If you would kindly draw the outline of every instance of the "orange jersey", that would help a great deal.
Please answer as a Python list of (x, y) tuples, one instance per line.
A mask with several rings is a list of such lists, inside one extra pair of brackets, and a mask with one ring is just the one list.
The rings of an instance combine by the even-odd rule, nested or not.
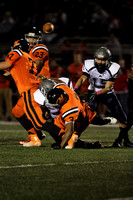
[(63, 84), (60, 84), (56, 86), (56, 88), (60, 88), (62, 89), (67, 93), (68, 97), (69, 97), (67, 102), (61, 107), (60, 112), (61, 115), (64, 121), (68, 122), (77, 120), (80, 112), (85, 116), (85, 113), (83, 105), (82, 105), (80, 100), (76, 92), (75, 92), (67, 86)]
[(82, 102), (81, 101), (78, 96), (75, 92), (65, 85), (61, 85), (61, 84), (55, 87), (63, 89), (67, 94), (68, 96), (69, 97), (67, 102), (61, 107), (60, 112), (60, 113), (57, 118), (54, 119), (55, 124), (62, 129), (61, 130), (59, 134), (59, 135), (66, 131), (65, 127), (65, 123), (73, 121), (75, 121), (74, 127), (74, 131), (76, 131), (79, 136), (88, 126), (91, 122), (94, 117), (95, 117), (96, 113), (91, 111), (89, 106), (84, 106), (86, 105)]
[(16, 49), (8, 53), (7, 58), (6, 56), (6, 61), (7, 61), (11, 64), (10, 71), (11, 74), (16, 84), (18, 90), (20, 94), (20, 95), (25, 91), (29, 90), (30, 89), (34, 86), (36, 86), (38, 85), (38, 81), (35, 80), (37, 72), (37, 67), (35, 63), (28, 54), (20, 50)]
[(38, 74), (41, 74), (47, 77), (50, 77), (49, 62), (49, 55), (48, 48), (43, 44), (39, 44), (35, 45), (30, 51), (29, 54), (33, 60), (38, 59), (43, 60), (43, 64), (44, 62), (43, 66)]

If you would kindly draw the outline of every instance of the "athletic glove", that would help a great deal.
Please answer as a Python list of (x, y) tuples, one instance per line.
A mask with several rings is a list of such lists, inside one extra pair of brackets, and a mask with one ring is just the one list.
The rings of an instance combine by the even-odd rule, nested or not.
[(88, 90), (88, 96), (87, 94), (88, 101), (94, 101), (97, 95), (97, 93), (91, 90)]

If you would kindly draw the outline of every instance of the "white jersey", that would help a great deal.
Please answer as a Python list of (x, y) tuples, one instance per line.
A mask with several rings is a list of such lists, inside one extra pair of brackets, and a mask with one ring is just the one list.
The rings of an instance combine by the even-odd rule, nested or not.
[(59, 77), (61, 78), (57, 78), (62, 81), (69, 87), (73, 90), (73, 86), (72, 82), (69, 78), (63, 77)]
[[(89, 77), (89, 80), (90, 84), (88, 88), (89, 90), (93, 90), (97, 92), (98, 91), (104, 88), (105, 88), (106, 82), (109, 81), (114, 81), (118, 76), (120, 72), (120, 65), (114, 62), (111, 62), (110, 66), (102, 73), (99, 73), (96, 67), (95, 68), (94, 59), (88, 59), (90, 60), (86, 60), (85, 59), (84, 64), (82, 68), (83, 74)], [(112, 89), (113, 91), (113, 88)]]

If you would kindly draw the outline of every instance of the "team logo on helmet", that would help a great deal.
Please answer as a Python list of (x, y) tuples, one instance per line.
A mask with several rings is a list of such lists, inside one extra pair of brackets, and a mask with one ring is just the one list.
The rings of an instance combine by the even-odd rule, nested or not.
[(66, 104), (66, 102), (68, 99), (68, 95), (67, 94), (63, 89), (59, 88), (55, 88), (51, 90), (48, 92), (47, 98), (49, 103), (53, 105), (54, 105), (62, 106), (65, 102)]

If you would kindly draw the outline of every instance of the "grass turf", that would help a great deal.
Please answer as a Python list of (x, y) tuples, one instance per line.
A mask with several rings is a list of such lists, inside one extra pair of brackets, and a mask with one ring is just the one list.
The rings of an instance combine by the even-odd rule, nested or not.
[[(19, 145), (18, 146), (18, 141), (23, 140), (27, 137), (25, 130), (19, 125), (1, 125), (0, 126), (0, 199), (11, 200), (28, 200), (33, 199), (48, 200), (64, 200), (68, 199), (85, 200), (101, 200), (115, 198), (120, 198), (133, 197), (133, 148), (123, 148), (120, 149), (110, 148), (119, 131), (118, 127), (98, 127), (91, 126), (81, 135), (81, 139), (92, 142), (100, 140), (106, 148), (102, 149), (84, 149), (62, 150), (51, 150), (50, 145), (55, 141), (46, 132), (47, 136), (42, 143), (42, 147), (36, 148), (37, 147), (25, 148)], [(130, 138), (133, 142), (133, 129), (129, 132)]]

